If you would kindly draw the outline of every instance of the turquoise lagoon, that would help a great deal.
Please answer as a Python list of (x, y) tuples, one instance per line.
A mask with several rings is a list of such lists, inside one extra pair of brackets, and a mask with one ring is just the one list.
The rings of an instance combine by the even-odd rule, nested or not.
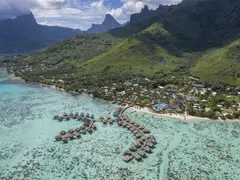
[(119, 128), (116, 124), (112, 125), (103, 125), (100, 123), (96, 123), (98, 130), (90, 134), (83, 135), (81, 139), (72, 141), (67, 144), (63, 144), (60, 142), (54, 142), (54, 137), (62, 130), (67, 130), (71, 128), (79, 127), (82, 123), (74, 120), (59, 122), (52, 119), (52, 115), (67, 112), (89, 112), (97, 117), (113, 113), (115, 106), (97, 99), (93, 99), (86, 95), (76, 96), (53, 89), (27, 84), (2, 77), (0, 81), (0, 129), (1, 133), (0, 148), (0, 179), (23, 180), (70, 180), (74, 179), (81, 180), (122, 180), (126, 179), (133, 180), (168, 180), (240, 180), (240, 127), (239, 122), (192, 121), (185, 124), (178, 120), (141, 113), (134, 112), (133, 110), (127, 110), (126, 114), (137, 121), (141, 123), (151, 130), (152, 134), (156, 137), (158, 143), (152, 153), (142, 162), (132, 161), (128, 163), (123, 162), (121, 155), (122, 151), (130, 146), (135, 140), (133, 135), (125, 129)]

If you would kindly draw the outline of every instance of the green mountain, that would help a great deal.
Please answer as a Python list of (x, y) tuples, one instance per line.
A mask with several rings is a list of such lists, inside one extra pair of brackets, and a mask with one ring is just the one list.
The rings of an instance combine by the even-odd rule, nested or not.
[[(25, 64), (30, 64), (35, 70), (31, 72), (31, 76), (47, 76), (48, 79), (57, 78), (63, 79), (67, 74), (71, 74), (71, 79), (77, 79), (86, 75), (93, 75), (88, 78), (96, 75), (110, 79), (119, 75), (126, 77), (134, 75), (138, 75), (152, 77), (161, 76), (167, 78), (174, 76), (181, 77), (185, 75), (199, 77), (202, 82), (217, 87), (224, 87), (225, 85), (236, 86), (240, 86), (240, 55), (239, 51), (240, 45), (239, 39), (240, 25), (240, 2), (233, 0), (197, 0), (193, 1), (185, 0), (181, 3), (174, 6), (161, 6), (155, 11), (149, 10), (146, 6), (140, 14), (133, 15), (129, 24), (123, 27), (112, 30), (107, 33), (77, 36), (65, 41), (61, 42), (30, 56), (17, 58)], [(41, 61), (43, 68), (37, 67)], [(65, 75), (60, 71), (64, 68)], [(66, 71), (66, 69), (71, 69), (71, 73)]]

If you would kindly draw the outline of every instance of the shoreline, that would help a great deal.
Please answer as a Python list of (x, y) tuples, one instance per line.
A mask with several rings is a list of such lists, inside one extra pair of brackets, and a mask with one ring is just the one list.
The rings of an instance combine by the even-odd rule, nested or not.
[[(167, 117), (179, 120), (187, 121), (198, 120), (211, 120), (211, 119), (203, 117), (193, 116), (190, 115), (186, 116), (186, 120), (184, 120), (185, 115), (183, 114), (161, 114), (153, 112), (148, 108), (144, 107), (146, 108), (142, 108), (135, 106), (134, 107), (130, 107), (131, 110), (132, 108), (132, 110), (140, 112), (154, 115), (163, 117)], [(222, 121), (224, 121), (223, 119)]]
[[(139, 111), (138, 112), (150, 114), (162, 117), (166, 117), (171, 118), (178, 120), (182, 120), (183, 122), (192, 121), (199, 121), (203, 120), (214, 121), (226, 122), (227, 121), (235, 121), (240, 122), (240, 119), (228, 120), (220, 120), (222, 119), (215, 120), (204, 117), (193, 116), (191, 115), (187, 115), (185, 120), (184, 121), (185, 114), (162, 114), (154, 112), (153, 112), (148, 108), (147, 107), (143, 108), (136, 106), (131, 107), (129, 108), (135, 111)], [(35, 83), (42, 87), (45, 87), (57, 90), (63, 92), (67, 93), (71, 93), (73, 95), (80, 95), (82, 94), (72, 91), (67, 91), (61, 88), (58, 88), (54, 85), (50, 85), (39, 83)], [(16, 76), (12, 73), (8, 75), (10, 76), (9, 77), (14, 80), (18, 80), (23, 81), (26, 83), (26, 81), (20, 77)], [(111, 101), (107, 101), (103, 99), (99, 98), (97, 98), (105, 102), (112, 104)], [(91, 97), (93, 97), (94, 96), (88, 95)]]

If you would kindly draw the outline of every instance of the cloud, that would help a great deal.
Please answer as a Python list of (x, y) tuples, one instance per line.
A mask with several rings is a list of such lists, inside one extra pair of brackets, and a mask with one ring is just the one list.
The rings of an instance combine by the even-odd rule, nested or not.
[(112, 15), (121, 23), (128, 21), (131, 14), (134, 13), (140, 12), (142, 8), (146, 5), (148, 5), (150, 9), (155, 9), (161, 4), (176, 4), (182, 0), (0, 0), (0, 19), (8, 17), (12, 18), (21, 14), (27, 13), (32, 11), (38, 23), (46, 25), (57, 25), (67, 27), (75, 28), (79, 28), (83, 30), (90, 28), (91, 24), (101, 23), (104, 19), (106, 12)]

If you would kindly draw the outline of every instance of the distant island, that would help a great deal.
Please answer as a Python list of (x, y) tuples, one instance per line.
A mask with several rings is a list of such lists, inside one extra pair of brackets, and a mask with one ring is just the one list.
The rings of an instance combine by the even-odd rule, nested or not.
[(11, 53), (22, 54), (23, 52), (27, 52), (35, 50), (46, 47), (52, 44), (69, 38), (75, 35), (82, 34), (91, 33), (106, 32), (112, 29), (117, 28), (122, 26), (114, 19), (111, 15), (107, 14), (102, 24), (98, 25), (93, 25), (93, 27), (87, 31), (83, 31), (78, 29), (73, 29), (55, 26), (47, 26), (39, 25), (36, 21), (33, 14), (29, 13), (24, 15), (19, 16), (14, 19), (6, 19), (0, 21), (0, 54), (7, 54)]

